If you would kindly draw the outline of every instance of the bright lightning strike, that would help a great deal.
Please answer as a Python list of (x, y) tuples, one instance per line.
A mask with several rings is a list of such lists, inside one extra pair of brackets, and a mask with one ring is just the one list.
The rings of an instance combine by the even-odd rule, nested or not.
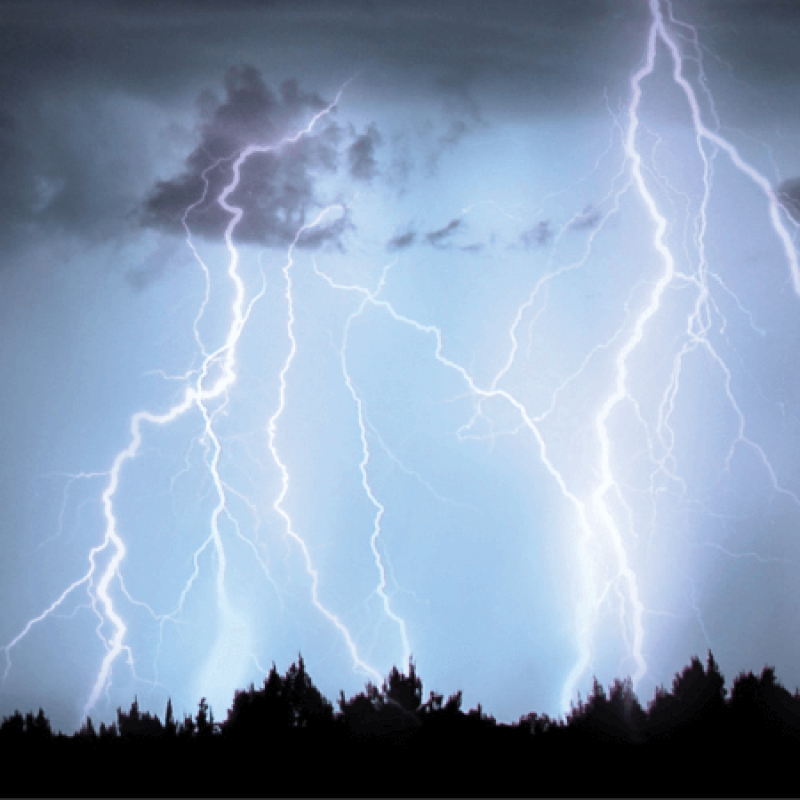
[[(216, 592), (220, 634), (207, 661), (200, 684), (211, 685), (230, 677), (232, 653), (247, 653), (249, 632), (232, 607), (226, 587), (226, 553), (219, 521), (224, 514), (232, 518), (228, 506), (226, 486), (219, 472), (223, 446), (215, 431), (215, 419), (225, 411), (230, 392), (237, 379), (237, 347), (256, 302), (263, 296), (264, 287), (247, 301), (247, 292), (239, 270), (239, 252), (234, 242), (234, 233), (245, 212), (228, 201), (238, 187), (242, 170), (253, 155), (274, 152), (309, 135), (320, 120), (330, 114), (340, 101), (343, 86), (333, 102), (313, 116), (303, 129), (275, 144), (247, 146), (231, 163), (232, 177), (216, 201), (231, 216), (223, 236), (229, 255), (227, 274), (235, 294), (229, 309), (229, 330), (222, 344), (209, 352), (197, 328), (210, 302), (210, 272), (193, 243), (188, 222), (189, 215), (207, 199), (209, 173), (232, 158), (219, 159), (202, 172), (204, 187), (201, 197), (187, 209), (182, 218), (189, 245), (206, 278), (206, 293), (194, 323), (195, 340), (204, 358), (195, 380), (186, 386), (182, 400), (161, 415), (142, 410), (133, 416), (130, 427), (131, 441), (114, 459), (102, 500), (106, 526), (103, 542), (89, 551), (89, 568), (84, 576), (69, 586), (43, 613), (28, 622), (24, 629), (3, 648), (6, 656), (6, 677), (11, 666), (10, 653), (36, 624), (46, 619), (77, 589), (86, 584), (92, 600), (92, 606), (99, 619), (97, 631), (107, 650), (82, 713), (85, 718), (95, 707), (101, 695), (110, 689), (113, 666), (123, 651), (127, 651), (130, 665), (134, 665), (131, 649), (124, 644), (128, 627), (116, 608), (111, 593), (112, 582), (119, 582), (126, 596), (133, 601), (122, 583), (121, 566), (127, 552), (113, 508), (125, 463), (138, 457), (142, 443), (144, 422), (154, 426), (168, 426), (196, 407), (203, 419), (203, 439), (210, 444), (206, 465), (218, 499), (209, 520), (209, 535), (193, 556), (194, 569), (183, 589), (175, 609), (160, 620), (177, 618), (200, 572), (199, 557), (210, 544), (216, 557)], [(381, 674), (361, 659), (347, 627), (318, 600), (318, 576), (304, 541), (293, 529), (290, 517), (281, 504), (288, 490), (289, 474), (278, 453), (275, 442), (276, 425), (285, 405), (286, 379), (297, 346), (292, 333), (294, 322), (290, 274), (293, 250), (302, 234), (317, 227), (332, 209), (328, 208), (299, 230), (290, 248), (283, 274), (287, 284), (288, 327), (291, 349), (280, 375), (280, 402), (268, 425), (270, 451), (282, 474), (282, 489), (273, 507), (285, 519), (287, 532), (301, 548), (312, 583), (313, 602), (345, 638), (355, 665), (378, 682)], [(107, 550), (112, 554), (105, 568), (98, 569), (97, 558)], [(109, 639), (101, 631), (106, 625), (113, 630)]]
[[(679, 46), (666, 27), (661, 0), (648, 0), (652, 17), (644, 63), (631, 77), (631, 94), (624, 148), (636, 193), (645, 206), (653, 226), (652, 246), (662, 266), (642, 309), (633, 321), (630, 332), (617, 353), (614, 364), (614, 390), (603, 402), (595, 418), (595, 430), (600, 446), (597, 468), (602, 479), (592, 494), (592, 503), (602, 530), (608, 535), (615, 555), (618, 579), (625, 588), (630, 610), (630, 624), (623, 615), (621, 624), (632, 629), (631, 653), (635, 666), (633, 681), (635, 687), (647, 672), (644, 654), (644, 607), (636, 574), (631, 565), (621, 529), (608, 503), (609, 495), (622, 493), (612, 462), (613, 443), (609, 427), (610, 418), (623, 401), (634, 402), (629, 390), (630, 356), (641, 346), (647, 327), (661, 311), (665, 294), (678, 276), (675, 256), (666, 242), (668, 221), (645, 178), (642, 155), (637, 144), (644, 81), (655, 72), (658, 41), (666, 47), (671, 58), (673, 80), (682, 90), (690, 108), (697, 149), (702, 161), (703, 198), (697, 219), (696, 234), (698, 252), (697, 275), (689, 279), (697, 288), (695, 305), (687, 320), (686, 343), (675, 357), (671, 383), (664, 397), (662, 408), (672, 406), (677, 392), (683, 359), (698, 346), (703, 347), (713, 363), (723, 372), (726, 396), (738, 419), (738, 434), (729, 451), (728, 465), (737, 442), (745, 442), (755, 449), (769, 475), (775, 491), (787, 494), (797, 503), (798, 497), (779, 486), (774, 470), (762, 448), (746, 438), (744, 416), (730, 389), (731, 373), (706, 336), (710, 326), (708, 274), (705, 251), (708, 204), (712, 186), (711, 162), (704, 146), (704, 140), (724, 152), (735, 166), (763, 192), (773, 230), (783, 247), (796, 293), (800, 294), (800, 275), (797, 255), (790, 235), (781, 219), (779, 202), (767, 179), (741, 157), (736, 147), (703, 123), (697, 94), (684, 76), (683, 59)], [(588, 664), (582, 664), (570, 676), (565, 686), (561, 705), (566, 709)], [(666, 423), (667, 412), (662, 417), (659, 433), (662, 440), (675, 436)], [(691, 25), (679, 24), (690, 32), (692, 42), (697, 46), (697, 32)], [(664, 0), (671, 20), (675, 21), (669, 0)], [(712, 115), (718, 123), (712, 97)]]

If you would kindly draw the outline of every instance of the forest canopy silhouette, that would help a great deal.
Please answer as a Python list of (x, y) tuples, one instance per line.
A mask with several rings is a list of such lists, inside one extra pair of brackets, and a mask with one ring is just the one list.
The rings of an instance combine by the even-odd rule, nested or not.
[[(336, 708), (316, 687), (301, 656), (281, 675), (274, 664), (262, 684), (237, 691), (224, 719), (216, 719), (205, 698), (200, 699), (196, 713), (177, 720), (170, 699), (162, 717), (140, 710), (137, 698), (109, 724), (88, 718), (72, 736), (54, 732), (43, 709), (6, 716), (0, 725), (0, 761), (7, 786), (23, 763), (69, 763), (69, 770), (39, 770), (25, 775), (23, 793), (71, 794), (124, 796), (147, 794), (243, 795), (248, 794), (358, 794), (385, 796), (416, 794), (519, 794), (519, 779), (536, 782), (525, 794), (613, 793), (652, 796), (667, 794), (756, 794), (784, 793), (792, 761), (781, 756), (787, 770), (780, 770), (778, 755), (800, 739), (800, 689), (791, 694), (778, 680), (773, 667), (765, 666), (760, 675), (740, 672), (729, 690), (710, 650), (704, 663), (695, 655), (668, 687), (659, 687), (645, 708), (636, 696), (630, 678), (616, 680), (606, 689), (596, 678), (589, 696), (578, 699), (565, 719), (530, 713), (511, 724), (499, 723), (480, 706), (464, 712), (460, 690), (447, 698), (431, 690), (426, 698), (412, 658), (405, 673), (394, 667), (380, 687), (368, 682), (364, 690), (349, 699), (341, 691)], [(612, 753), (625, 753), (637, 767), (635, 771), (607, 767)], [(435, 772), (420, 772), (421, 759), (436, 765)], [(564, 762), (581, 767), (563, 769)], [(769, 771), (755, 765), (770, 763)]]

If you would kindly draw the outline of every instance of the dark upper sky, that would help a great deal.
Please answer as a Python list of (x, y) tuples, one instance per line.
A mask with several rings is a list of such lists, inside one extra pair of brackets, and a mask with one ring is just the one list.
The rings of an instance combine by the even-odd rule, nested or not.
[[(175, 174), (170, 189), (144, 185), (154, 146), (176, 146), (196, 135), (217, 137), (209, 155), (237, 142), (237, 134), (229, 131), (227, 141), (206, 117), (222, 100), (223, 82), (240, 81), (240, 102), (248, 103), (246, 65), (261, 73), (265, 92), (275, 92), (284, 81), (296, 81), (296, 94), (280, 114), (331, 99), (336, 85), (358, 75), (353, 91), (365, 105), (430, 100), (447, 105), (453, 116), (453, 132), (499, 114), (511, 118), (539, 120), (594, 109), (605, 88), (614, 98), (640, 55), (647, 10), (640, 0), (529, 2), (290, 2), (38, 2), (3, 2), (0, 32), (0, 140), (3, 151), (0, 181), (1, 239), (7, 246), (31, 234), (58, 228), (91, 236), (115, 235), (122, 215), (132, 220), (144, 194), (151, 196), (147, 211), (169, 211), (170, 200), (184, 202)], [(766, 100), (780, 104), (800, 73), (800, 54), (793, 36), (800, 8), (790, 1), (706, 2), (694, 10), (719, 59), (728, 61), (744, 88), (740, 100), (753, 109)], [(156, 106), (164, 115), (156, 132), (148, 115), (118, 115), (111, 110), (127, 101)], [(285, 202), (298, 206), (311, 185), (299, 166), (291, 182), (298, 196)], [(334, 152), (305, 153), (315, 166), (335, 167)], [(193, 152), (185, 190), (193, 190), (200, 153)], [(260, 124), (256, 102), (250, 122)]]

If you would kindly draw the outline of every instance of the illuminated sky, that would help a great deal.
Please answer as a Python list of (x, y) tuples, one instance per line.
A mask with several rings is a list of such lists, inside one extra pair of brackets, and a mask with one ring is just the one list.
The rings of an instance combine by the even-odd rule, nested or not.
[(144, 709), (192, 711), (204, 695), (220, 720), (238, 688), (260, 681), (273, 660), (283, 672), (301, 651), (314, 680), (329, 698), (353, 694), (413, 655), (427, 691), (454, 692), (508, 722), (531, 710), (557, 715), (592, 682), (631, 674), (644, 701), (691, 658), (711, 648), (730, 684), (738, 672), (771, 663), (789, 689), (800, 685), (800, 593), (795, 576), (800, 559), (800, 429), (798, 229), (800, 222), (800, 6), (777, 0), (627, 0), (476, 2), (113, 2), (5, 2), (0, 13), (0, 311), (1, 339), (0, 464), (0, 715), (43, 706), (57, 727), (72, 731), (85, 713), (108, 721), (137, 694)]

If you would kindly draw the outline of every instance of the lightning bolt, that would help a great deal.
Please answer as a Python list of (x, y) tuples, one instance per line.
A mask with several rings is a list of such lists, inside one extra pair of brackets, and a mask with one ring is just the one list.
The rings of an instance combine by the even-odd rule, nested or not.
[[(632, 567), (622, 531), (609, 504), (610, 494), (623, 495), (612, 462), (612, 438), (609, 428), (609, 420), (625, 400), (637, 405), (629, 390), (630, 358), (641, 345), (648, 327), (662, 310), (665, 293), (680, 278), (696, 287), (695, 305), (687, 320), (686, 341), (674, 359), (671, 380), (661, 404), (658, 435), (668, 454), (675, 435), (668, 423), (679, 387), (682, 362), (695, 349), (702, 348), (724, 377), (725, 395), (738, 420), (738, 434), (730, 448), (726, 462), (728, 468), (738, 442), (749, 445), (758, 455), (771, 480), (774, 490), (787, 495), (797, 504), (797, 496), (782, 487), (763, 449), (745, 435), (745, 417), (732, 392), (730, 371), (708, 338), (711, 320), (706, 251), (707, 211), (712, 185), (711, 159), (705, 149), (704, 143), (727, 155), (734, 166), (760, 189), (764, 196), (772, 228), (783, 247), (795, 292), (800, 295), (800, 275), (797, 256), (791, 237), (781, 219), (779, 202), (767, 179), (743, 159), (736, 147), (704, 124), (697, 95), (684, 76), (683, 56), (664, 19), (661, 0), (648, 0), (651, 19), (644, 63), (631, 77), (624, 150), (634, 188), (653, 225), (652, 248), (659, 258), (661, 269), (614, 360), (614, 388), (602, 404), (594, 420), (594, 429), (599, 444), (598, 469), (601, 479), (590, 498), (598, 523), (592, 534), (599, 537), (602, 530), (609, 537), (617, 565), (616, 585), (625, 587), (631, 618), (632, 640), (629, 644), (635, 667), (633, 682), (635, 687), (647, 672), (644, 650), (644, 606), (636, 573)], [(672, 79), (682, 90), (690, 110), (696, 145), (703, 167), (703, 193), (696, 225), (697, 264), (696, 275), (687, 277), (678, 271), (674, 254), (666, 242), (667, 220), (645, 178), (642, 155), (637, 145), (644, 80), (655, 72), (658, 41), (667, 48), (672, 62)], [(562, 707), (566, 709), (590, 663), (586, 659), (577, 665), (566, 681), (562, 697)], [(692, 26), (675, 20), (669, 0), (664, 1), (670, 20), (689, 32), (689, 38), (700, 54), (697, 32)], [(711, 114), (718, 128), (719, 121), (700, 58), (700, 77), (702, 86), (711, 106)], [(628, 628), (623, 615), (623, 631)]]
[(359, 307), (349, 315), (345, 323), (340, 356), (341, 368), (345, 383), (356, 408), (362, 454), (362, 459), (359, 465), (364, 492), (375, 510), (373, 532), (370, 538), (370, 545), (379, 575), (379, 581), (376, 591), (381, 600), (386, 616), (398, 626), (403, 650), (402, 664), (410, 663), (411, 651), (406, 622), (393, 611), (390, 599), (386, 592), (386, 571), (378, 545), (381, 532), (382, 520), (386, 512), (385, 506), (378, 500), (370, 483), (367, 469), (371, 456), (367, 433), (369, 424), (365, 414), (364, 403), (355, 386), (347, 366), (346, 353), (352, 324), (363, 312), (369, 303), (375, 300), (384, 288), (391, 264), (384, 268), (377, 287), (373, 293), (361, 287), (351, 287), (336, 283), (327, 275), (318, 268), (315, 261), (314, 271), (334, 289), (358, 291), (363, 297)]
[[(320, 273), (333, 288), (360, 292), (364, 300), (355, 315), (362, 313), (365, 303), (384, 310), (395, 321), (433, 339), (435, 360), (460, 376), (476, 403), (473, 416), (458, 432), (463, 439), (472, 436), (478, 421), (485, 418), (485, 401), (502, 398), (522, 419), (516, 433), (527, 432), (535, 443), (540, 461), (571, 508), (575, 519), (574, 550), (583, 594), (577, 605), (575, 627), (579, 656), (562, 689), (562, 710), (568, 711), (577, 687), (591, 667), (600, 608), (613, 597), (620, 608), (619, 625), (634, 667), (633, 682), (636, 687), (647, 673), (645, 653), (645, 605), (630, 543), (649, 531), (639, 531), (615, 466), (617, 448), (611, 424), (627, 404), (633, 408), (634, 418), (645, 430), (652, 465), (650, 496), (658, 491), (657, 477), (661, 473), (686, 493), (686, 483), (677, 471), (673, 453), (676, 434), (671, 423), (680, 391), (683, 366), (690, 354), (702, 351), (721, 377), (726, 402), (737, 419), (737, 431), (724, 462), (728, 471), (737, 446), (743, 445), (755, 452), (775, 491), (798, 503), (797, 495), (783, 487), (764, 449), (746, 433), (746, 418), (733, 390), (731, 370), (709, 337), (715, 317), (727, 323), (711, 292), (711, 279), (731, 298), (759, 335), (764, 335), (740, 300), (709, 267), (706, 253), (707, 213), (713, 185), (713, 158), (722, 153), (763, 194), (772, 229), (782, 245), (796, 293), (799, 288), (796, 250), (780, 215), (780, 204), (767, 179), (742, 157), (735, 146), (704, 124), (697, 95), (685, 77), (681, 52), (666, 25), (659, 0), (648, 0), (651, 19), (643, 65), (632, 74), (625, 126), (620, 126), (624, 162), (606, 199), (612, 207), (600, 218), (581, 257), (556, 268), (551, 262), (517, 311), (509, 327), (510, 349), (507, 357), (489, 385), (482, 385), (469, 370), (445, 355), (442, 329), (399, 312), (392, 304), (364, 286), (345, 286)], [(656, 276), (639, 282), (627, 300), (625, 320), (606, 341), (594, 347), (575, 371), (557, 386), (544, 410), (535, 414), (506, 384), (520, 352), (519, 329), (549, 285), (586, 265), (595, 241), (610, 217), (618, 212), (622, 196), (631, 192), (639, 199), (652, 227), (650, 242), (659, 267)], [(655, 73), (659, 41), (672, 59), (672, 79), (682, 91), (689, 107), (697, 150), (702, 163), (702, 194), (692, 239), (697, 255), (693, 258), (687, 245), (684, 256), (696, 265), (692, 271), (681, 270), (667, 237), (670, 222), (650, 183), (680, 194), (654, 164), (647, 167), (639, 142), (641, 128), (640, 109), (647, 79)], [(562, 391), (584, 374), (595, 357), (612, 352), (610, 389), (593, 414), (591, 428), (598, 449), (593, 463), (597, 479), (591, 491), (571, 487), (572, 478), (554, 463), (542, 425), (556, 408)], [(666, 386), (658, 403), (656, 423), (649, 423), (631, 386), (633, 357), (640, 352), (655, 323), (664, 316), (667, 293), (677, 287), (693, 288), (694, 298)], [(698, 49), (699, 78), (716, 127), (720, 128), (717, 111), (706, 82), (696, 29), (675, 19), (670, 4), (665, 3), (671, 21), (687, 33), (685, 39)], [(568, 222), (554, 239), (552, 254), (566, 230), (584, 219), (581, 213)], [(693, 595), (691, 602), (706, 641), (710, 639)], [(601, 575), (601, 561), (612, 565), (609, 575)], [(624, 525), (616, 506), (625, 514)], [(753, 553), (729, 554), (740, 558)]]
[[(250, 145), (237, 154), (214, 161), (201, 175), (204, 186), (201, 197), (187, 208), (182, 218), (187, 243), (205, 275), (205, 294), (193, 324), (195, 340), (203, 359), (200, 369), (183, 377), (185, 384), (182, 399), (162, 414), (140, 411), (131, 418), (129, 444), (114, 458), (101, 499), (105, 523), (103, 541), (89, 551), (89, 567), (83, 576), (68, 586), (43, 612), (29, 621), (17, 636), (2, 648), (6, 658), (5, 678), (11, 666), (10, 653), (34, 627), (55, 612), (75, 590), (86, 586), (99, 621), (97, 631), (106, 651), (83, 711), (84, 718), (93, 710), (101, 695), (110, 689), (113, 666), (125, 651), (130, 665), (134, 666), (133, 654), (125, 642), (127, 625), (116, 608), (111, 592), (112, 582), (119, 583), (125, 595), (133, 601), (123, 584), (121, 569), (127, 550), (115, 516), (114, 503), (125, 464), (138, 456), (143, 441), (143, 425), (166, 427), (196, 408), (202, 419), (202, 438), (207, 444), (206, 464), (217, 498), (209, 523), (209, 535), (193, 555), (194, 568), (181, 593), (176, 607), (169, 615), (157, 615), (148, 605), (141, 603), (160, 623), (177, 618), (200, 572), (199, 558), (211, 546), (216, 558), (216, 596), (221, 630), (205, 668), (203, 682), (206, 686), (230, 667), (230, 653), (245, 650), (249, 632), (231, 605), (226, 588), (227, 557), (219, 522), (223, 515), (233, 519), (228, 507), (227, 489), (218, 469), (223, 448), (215, 428), (215, 421), (228, 405), (229, 393), (237, 379), (237, 348), (254, 306), (264, 293), (264, 286), (247, 301), (247, 292), (239, 270), (239, 253), (232, 238), (244, 212), (229, 203), (229, 196), (238, 188), (242, 168), (253, 155), (273, 152), (310, 134), (320, 120), (331, 113), (340, 100), (347, 83), (338, 92), (334, 101), (314, 115), (305, 127), (274, 145)], [(223, 343), (209, 352), (198, 330), (211, 298), (210, 271), (192, 241), (187, 218), (207, 199), (210, 173), (230, 160), (232, 177), (217, 198), (217, 203), (231, 215), (223, 236), (228, 253), (227, 276), (234, 294), (229, 310), (230, 323)], [(351, 636), (341, 621), (318, 601), (318, 577), (304, 541), (293, 531), (290, 518), (281, 505), (288, 488), (288, 473), (275, 448), (275, 426), (285, 404), (286, 377), (295, 351), (289, 272), (293, 248), (303, 233), (317, 226), (331, 209), (324, 210), (313, 224), (303, 226), (292, 243), (284, 273), (288, 286), (290, 354), (280, 375), (280, 406), (269, 422), (270, 450), (282, 474), (282, 491), (274, 507), (285, 519), (288, 532), (301, 547), (312, 579), (314, 604), (342, 633), (357, 665), (374, 678), (380, 679), (380, 674), (359, 658)], [(97, 566), (100, 555), (111, 554), (104, 568)], [(105, 636), (102, 628), (111, 627), (111, 636)]]

